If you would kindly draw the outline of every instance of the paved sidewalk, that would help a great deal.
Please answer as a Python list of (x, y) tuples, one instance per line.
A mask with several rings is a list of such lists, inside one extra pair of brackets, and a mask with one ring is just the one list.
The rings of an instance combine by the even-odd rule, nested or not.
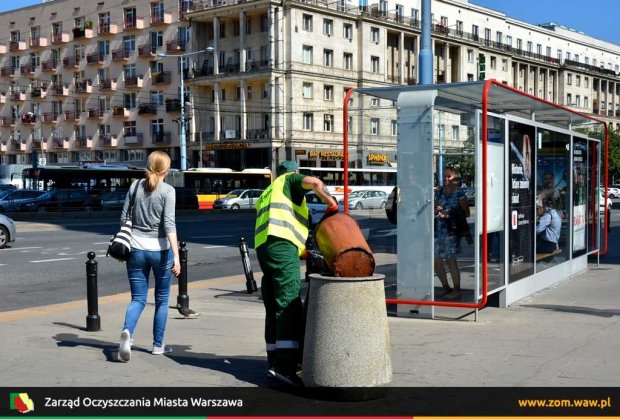
[[(190, 307), (202, 314), (194, 319), (184, 319), (174, 310), (170, 310), (166, 339), (175, 351), (164, 356), (150, 355), (153, 305), (148, 305), (139, 324), (131, 361), (127, 363), (118, 362), (116, 350), (129, 293), (99, 298), (102, 331), (85, 332), (86, 302), (82, 301), (9, 312), (0, 312), (0, 334), (3, 338), (3, 355), (0, 359), (2, 386), (182, 386), (273, 386), (266, 376), (266, 357), (263, 340), (263, 306), (256, 294), (248, 295), (245, 291), (245, 277), (237, 276), (194, 282), (189, 285)], [(432, 320), (389, 318), (395, 386), (620, 386), (620, 310), (618, 299), (620, 292), (620, 265), (603, 263), (599, 268), (592, 264), (589, 271), (530, 297), (507, 309), (487, 308), (481, 311), (477, 323), (472, 315), (459, 320)], [(176, 302), (177, 291), (175, 287), (171, 301)]]

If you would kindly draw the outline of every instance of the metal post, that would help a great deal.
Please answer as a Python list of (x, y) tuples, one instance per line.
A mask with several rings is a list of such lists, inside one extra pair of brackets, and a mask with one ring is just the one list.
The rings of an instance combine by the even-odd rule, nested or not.
[(244, 271), (246, 278), (246, 288), (248, 293), (250, 294), (257, 291), (257, 284), (254, 278), (249, 256), (249, 250), (246, 242), (244, 237), (240, 237), (239, 244), (239, 248), (242, 260)]
[(187, 293), (187, 270), (188, 252), (186, 248), (186, 242), (181, 241), (180, 244), (179, 255), (181, 268), (181, 272), (178, 281), (178, 289), (177, 304), (177, 308), (189, 308), (189, 297)]
[(431, 45), (432, 41), (431, 40), (431, 0), (422, 0), (421, 7), (422, 18), (421, 23), (421, 45), (419, 55), (419, 84), (425, 85), (429, 85), (433, 83), (433, 53)]
[(442, 111), (438, 111), (438, 143), (439, 148), (438, 163), (438, 185), (443, 186), (443, 147), (442, 143), (443, 139), (443, 135), (444, 133), (442, 127)]
[(184, 80), (184, 57), (182, 54), (179, 58), (180, 62), (180, 86), (181, 102), (180, 117), (179, 126), (181, 131), (180, 134), (180, 157), (181, 161), (180, 168), (183, 172), (187, 169), (186, 158), (186, 132), (185, 109), (185, 103)]
[(98, 313), (98, 302), (97, 279), (97, 268), (98, 262), (95, 261), (96, 253), (91, 251), (87, 254), (88, 260), (86, 263), (87, 291), (87, 298), (88, 314), (86, 318), (86, 325), (87, 331), (98, 331), (101, 329), (100, 324), (100, 317)]

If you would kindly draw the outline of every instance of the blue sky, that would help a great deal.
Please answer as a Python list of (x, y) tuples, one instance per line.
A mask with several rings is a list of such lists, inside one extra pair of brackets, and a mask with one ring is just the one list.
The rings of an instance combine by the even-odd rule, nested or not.
[[(618, 30), (618, 17), (620, 13), (620, 0), (614, 0), (517, 0), (470, 0), (470, 3), (476, 4), (503, 12), (512, 17), (533, 24), (552, 22), (570, 27), (600, 39), (612, 42), (620, 45), (620, 30)], [(0, 12), (35, 4), (41, 3), (41, 0), (0, 0)], [(370, 0), (369, 4), (375, 1)]]

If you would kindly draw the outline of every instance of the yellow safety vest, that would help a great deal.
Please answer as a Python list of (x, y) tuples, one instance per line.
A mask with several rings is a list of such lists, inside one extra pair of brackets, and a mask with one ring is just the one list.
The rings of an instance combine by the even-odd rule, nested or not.
[(305, 197), (300, 205), (296, 205), (284, 194), (283, 190), (287, 175), (282, 175), (277, 178), (261, 195), (256, 203), (257, 217), (255, 227), (255, 248), (266, 242), (269, 235), (285, 239), (293, 243), (298, 249), (299, 256), (303, 254), (308, 234), (308, 206), (307, 208)]

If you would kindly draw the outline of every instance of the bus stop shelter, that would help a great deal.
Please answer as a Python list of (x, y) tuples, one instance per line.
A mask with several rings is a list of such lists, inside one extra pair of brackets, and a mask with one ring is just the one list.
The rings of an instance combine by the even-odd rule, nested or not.
[[(397, 304), (399, 316), (435, 317), (437, 307), (457, 307), (476, 310), (488, 304), (503, 307), (567, 278), (587, 270), (589, 257), (604, 254), (607, 250), (607, 205), (602, 204), (607, 185), (607, 124), (599, 119), (524, 93), (494, 80), (480, 82), (356, 89), (356, 93), (393, 101), (397, 110), (397, 178), (400, 191), (397, 233), (397, 278), (395, 298), (389, 298), (387, 302)], [(437, 277), (437, 264), (448, 262), (438, 257), (444, 249), (438, 248), (436, 198), (442, 182), (441, 173), (449, 167), (457, 171), (471, 170), (471, 182), (468, 186), (470, 191), (470, 216), (467, 220), (472, 240), (459, 239), (455, 255), (461, 279), (461, 292), (458, 298), (445, 299), (440, 296), (442, 289)], [(562, 220), (555, 250), (542, 252), (537, 233), (538, 218), (551, 210)], [(445, 157), (436, 137), (442, 122), (449, 125), (463, 142), (461, 150)], [(347, 121), (347, 99), (345, 99), (345, 121)]]

